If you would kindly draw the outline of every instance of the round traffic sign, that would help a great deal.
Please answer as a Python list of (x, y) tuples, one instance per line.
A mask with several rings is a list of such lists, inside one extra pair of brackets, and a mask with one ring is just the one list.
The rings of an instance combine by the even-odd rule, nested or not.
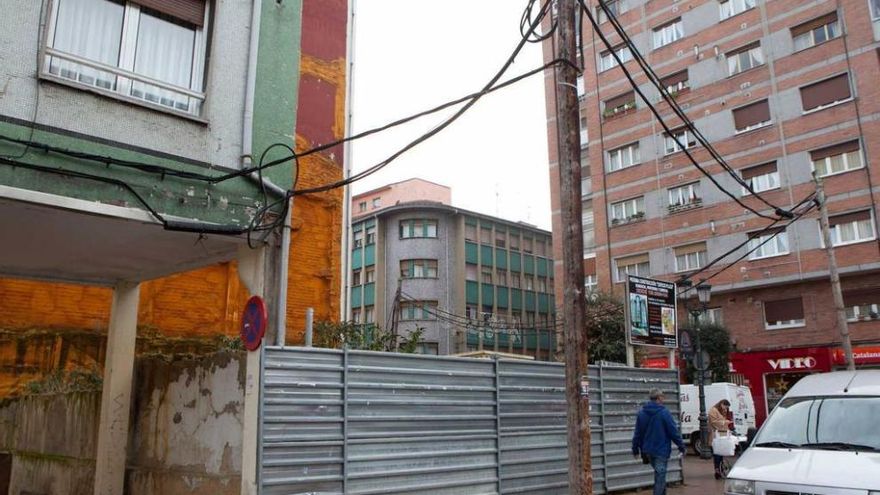
[(268, 318), (267, 310), (264, 302), (262, 298), (258, 296), (252, 296), (247, 302), (244, 309), (240, 334), (241, 339), (246, 349), (250, 351), (254, 351), (260, 347), (262, 339), (265, 334)]

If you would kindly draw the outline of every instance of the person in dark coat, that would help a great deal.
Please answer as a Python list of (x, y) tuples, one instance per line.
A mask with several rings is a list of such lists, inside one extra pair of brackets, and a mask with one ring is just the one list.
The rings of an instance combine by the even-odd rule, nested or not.
[(666, 481), (667, 465), (671, 452), (671, 443), (675, 443), (678, 447), (680, 454), (685, 455), (685, 447), (678, 428), (667, 408), (663, 405), (664, 399), (663, 391), (654, 388), (650, 393), (650, 400), (644, 404), (637, 417), (632, 443), (632, 452), (635, 457), (646, 456), (654, 471), (654, 482), (653, 495), (666, 495)]

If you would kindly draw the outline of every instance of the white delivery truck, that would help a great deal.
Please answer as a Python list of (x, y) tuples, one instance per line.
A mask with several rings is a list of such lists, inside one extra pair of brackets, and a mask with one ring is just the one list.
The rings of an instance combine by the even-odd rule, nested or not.
[[(745, 442), (748, 429), (756, 427), (755, 416), (755, 408), (751, 393), (748, 387), (729, 383), (720, 382), (705, 386), (705, 400), (707, 415), (710, 408), (723, 399), (727, 399), (731, 405), (730, 410), (733, 416), (734, 428), (740, 442)], [(680, 414), (681, 432), (685, 441), (690, 443), (695, 453), (699, 453), (700, 443), (699, 420), (699, 388), (695, 385), (687, 384), (680, 387)]]

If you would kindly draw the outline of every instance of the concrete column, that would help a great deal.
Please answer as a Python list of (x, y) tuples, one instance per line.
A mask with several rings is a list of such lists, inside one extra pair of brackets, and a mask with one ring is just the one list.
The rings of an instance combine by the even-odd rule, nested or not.
[(120, 282), (114, 289), (108, 333), (97, 447), (94, 493), (98, 495), (117, 495), (123, 493), (126, 462), (128, 433), (135, 353), (136, 332), (139, 298), (139, 284), (131, 282)]
[[(241, 495), (257, 495), (257, 470), (259, 439), (259, 405), (261, 382), (260, 363), (261, 350), (247, 353), (246, 368), (246, 379), (244, 395), (244, 405), (242, 455), (241, 490)], [(267, 258), (267, 248), (251, 249), (246, 246), (239, 249), (238, 257), (238, 266), (239, 276), (245, 286), (251, 294), (263, 296), (266, 290)]]

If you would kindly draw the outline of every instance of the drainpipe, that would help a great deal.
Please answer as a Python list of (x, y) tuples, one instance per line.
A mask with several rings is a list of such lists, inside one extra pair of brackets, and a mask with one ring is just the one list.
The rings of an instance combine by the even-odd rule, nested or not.
[[(344, 195), (342, 207), (342, 219), (341, 262), (340, 321), (347, 321), (349, 317), (349, 290), (351, 274), (351, 251), (350, 247), (351, 219), (351, 187), (347, 184), (344, 188)], [(347, 137), (352, 135), (352, 104), (354, 69), (354, 48), (356, 0), (348, 0), (349, 18), (347, 28), (347, 59), (345, 113), (344, 135)], [(346, 180), (351, 176), (352, 153), (351, 141), (346, 141), (343, 146), (343, 175)]]

